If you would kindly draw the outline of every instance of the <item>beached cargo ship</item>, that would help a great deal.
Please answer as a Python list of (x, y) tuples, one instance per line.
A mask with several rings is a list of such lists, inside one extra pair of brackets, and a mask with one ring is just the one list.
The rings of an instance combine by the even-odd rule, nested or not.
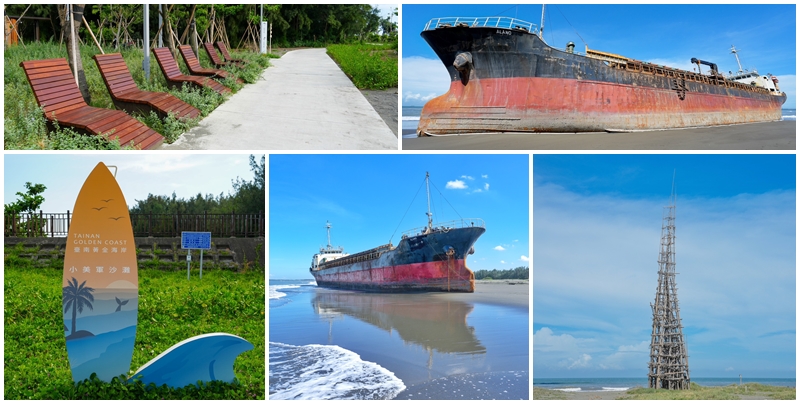
[[(449, 17), (431, 19), (421, 34), (447, 68), (451, 79), (449, 92), (429, 101), (422, 110), (417, 131), (418, 136), (460, 133), (503, 132), (558, 132), (631, 131), (710, 126), (781, 120), (781, 108), (787, 95), (779, 90), (777, 77), (740, 69), (736, 74), (724, 75), (719, 72), (716, 64), (695, 58), (690, 61), (698, 65), (698, 73), (643, 62), (620, 55), (588, 49), (582, 54), (576, 52), (571, 41), (563, 51), (545, 44), (537, 25), (509, 17)], [(702, 74), (701, 64), (708, 66), (707, 72)]]
[[(348, 289), (397, 292), (422, 291), (475, 292), (474, 275), (466, 263), (466, 257), (474, 252), (473, 245), (485, 231), (485, 225), (483, 219), (462, 219), (433, 225), (429, 201), (428, 206), (428, 222), (426, 226), (404, 232), (397, 246), (390, 243), (354, 254), (347, 254), (342, 247), (333, 247), (330, 242), (330, 224), (328, 224), (328, 244), (313, 256), (309, 271), (314, 277), (318, 286)], [(426, 176), (426, 182), (430, 179)]]

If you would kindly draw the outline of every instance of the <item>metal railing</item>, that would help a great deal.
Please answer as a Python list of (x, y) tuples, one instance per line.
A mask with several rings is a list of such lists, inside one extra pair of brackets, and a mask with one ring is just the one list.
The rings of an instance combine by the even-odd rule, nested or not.
[(539, 27), (535, 24), (514, 18), (508, 17), (443, 17), (431, 19), (425, 26), (424, 31), (433, 30), (438, 28), (455, 27), (461, 26), (466, 27), (486, 27), (506, 29), (512, 29), (523, 30), (536, 34)]
[[(461, 228), (478, 227), (485, 228), (485, 223), (483, 219), (477, 218), (466, 218), (446, 222), (436, 223), (432, 226), (434, 230), (447, 230)], [(423, 226), (408, 230), (403, 232), (401, 238), (411, 237), (422, 234), (426, 230), (427, 226)]]
[[(134, 237), (180, 237), (182, 231), (198, 231), (211, 232), (213, 237), (265, 237), (265, 217), (263, 212), (252, 214), (235, 213), (223, 214), (130, 214)], [(71, 212), (61, 213), (24, 213), (4, 215), (4, 237), (67, 237), (72, 217)]]

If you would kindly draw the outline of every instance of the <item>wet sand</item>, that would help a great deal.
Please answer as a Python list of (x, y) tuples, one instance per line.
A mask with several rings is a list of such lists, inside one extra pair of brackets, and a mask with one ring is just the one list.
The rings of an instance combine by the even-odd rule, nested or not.
[(511, 285), (504, 282), (477, 282), (475, 293), (372, 293), (336, 290), (316, 287), (306, 292), (294, 294), (298, 289), (287, 289), (284, 303), (270, 300), (269, 323), (269, 341), (299, 346), (311, 344), (335, 345), (356, 353), (365, 361), (373, 362), (388, 370), (402, 380), (407, 388), (396, 399), (528, 399), (530, 385), (528, 356), (529, 352), (528, 294), (529, 284), (522, 283)]
[[(599, 132), (585, 133), (507, 133), (410, 138), (402, 137), (402, 150), (796, 150), (796, 121), (783, 121), (701, 128), (624, 133), (603, 133)], [(415, 130), (403, 130), (403, 136), (414, 134)]]

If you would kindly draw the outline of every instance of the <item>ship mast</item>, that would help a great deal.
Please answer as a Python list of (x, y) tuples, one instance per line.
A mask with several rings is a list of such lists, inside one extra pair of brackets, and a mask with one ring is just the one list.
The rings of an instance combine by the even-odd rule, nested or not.
[(738, 52), (732, 44), (731, 51), (731, 53), (733, 53), (737, 61), (737, 63), (739, 67), (739, 69), (738, 73), (742, 73), (743, 71), (740, 61), (738, 57)]
[(427, 228), (425, 233), (429, 233), (432, 229), (432, 215), (430, 207), (430, 200), (429, 179), (429, 174), (430, 173), (426, 172), (426, 181), (427, 203), (427, 211), (428, 221)]
[(332, 249), (331, 241), (330, 240), (330, 234), (331, 224), (327, 221), (326, 220), (327, 238), (327, 248), (328, 250)]
[(545, 13), (545, 6), (543, 3), (542, 7), (542, 11), (541, 22), (539, 32), (539, 38), (543, 41), (544, 41), (543, 36), (544, 25)]

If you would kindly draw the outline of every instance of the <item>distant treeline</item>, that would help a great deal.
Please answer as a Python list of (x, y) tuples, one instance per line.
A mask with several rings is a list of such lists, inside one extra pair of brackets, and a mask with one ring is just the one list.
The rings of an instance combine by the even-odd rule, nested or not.
[(476, 280), (517, 279), (529, 279), (529, 268), (521, 266), (513, 269), (505, 270), (499, 270), (495, 269), (489, 270), (478, 270), (474, 272)]
[[(272, 4), (263, 7), (263, 18), (269, 25), (275, 47), (311, 46), (369, 40), (383, 40), (390, 37), (396, 40), (397, 24), (392, 21), (392, 15), (381, 15), (379, 10), (368, 4)], [(262, 9), (256, 4), (174, 4), (161, 7), (178, 36), (185, 32), (191, 17), (195, 19), (197, 32), (204, 38), (206, 30), (210, 28), (213, 20), (218, 24), (215, 31), (223, 30), (233, 48), (245, 45), (258, 34), (256, 30), (262, 14)], [(143, 6), (139, 4), (99, 4), (85, 6), (83, 14), (93, 33), (101, 43), (123, 44), (143, 38)], [(37, 32), (42, 41), (61, 42), (61, 22), (56, 4), (10, 4), (5, 7), (5, 15), (32, 17), (40, 20), (23, 19), (17, 30), (26, 41), (31, 41)], [(149, 31), (152, 39), (159, 30), (158, 6), (154, 4), (149, 6)], [(83, 41), (90, 41), (86, 27), (81, 24), (80, 35)]]

